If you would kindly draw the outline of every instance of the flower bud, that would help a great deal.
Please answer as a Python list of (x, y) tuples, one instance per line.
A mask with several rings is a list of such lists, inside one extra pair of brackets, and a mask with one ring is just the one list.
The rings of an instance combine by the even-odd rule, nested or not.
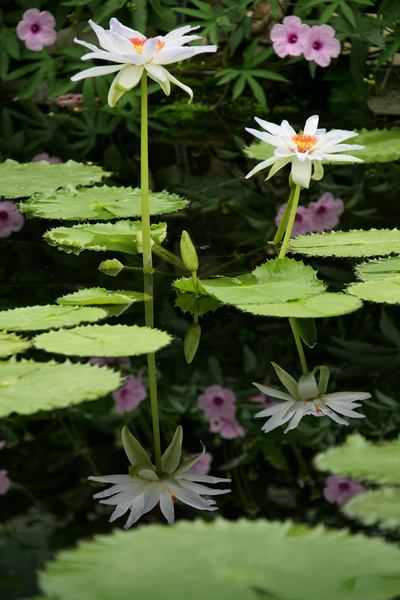
[(183, 231), (181, 236), (180, 247), (182, 259), (185, 266), (190, 272), (198, 271), (199, 264), (197, 254), (194, 246), (189, 235), (186, 231)]
[(114, 259), (103, 261), (99, 266), (99, 270), (103, 273), (107, 275), (115, 277), (116, 276), (123, 270), (124, 266), (121, 262), (114, 258)]
[(200, 341), (201, 333), (201, 326), (197, 323), (191, 323), (188, 328), (184, 340), (184, 352), (187, 363), (190, 364), (193, 360), (196, 354), (198, 346)]

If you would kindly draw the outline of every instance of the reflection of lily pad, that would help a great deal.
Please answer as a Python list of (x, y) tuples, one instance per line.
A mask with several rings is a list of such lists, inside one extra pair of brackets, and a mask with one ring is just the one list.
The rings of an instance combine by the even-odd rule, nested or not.
[(24, 307), (2, 311), (0, 313), (0, 329), (11, 331), (21, 331), (42, 330), (77, 325), (83, 322), (92, 322), (107, 317), (107, 312), (99, 308), (72, 306), (42, 305), (36, 306)]
[(50, 164), (44, 161), (32, 163), (19, 163), (8, 158), (4, 163), (0, 164), (0, 195), (7, 198), (17, 198), (29, 196), (36, 192), (42, 192), (45, 190), (54, 190), (67, 184), (80, 185), (88, 184), (99, 181), (109, 174), (97, 166), (78, 163), (71, 160), (65, 163), (57, 164)]
[(51, 598), (62, 600), (93, 600), (117, 598), (121, 600), (205, 600), (255, 600), (257, 589), (261, 598), (285, 600), (381, 600), (396, 597), (400, 592), (400, 549), (380, 539), (361, 535), (353, 536), (346, 531), (330, 531), (321, 526), (314, 529), (290, 523), (242, 520), (235, 522), (218, 519), (209, 523), (199, 520), (194, 522), (180, 521), (171, 528), (154, 524), (137, 528), (127, 532), (116, 530), (111, 534), (80, 543), (77, 548), (61, 552), (54, 561), (47, 564), (39, 579), (41, 589)]
[[(73, 185), (69, 185), (64, 188), (53, 192), (44, 192), (36, 194), (29, 200), (21, 204), (21, 210), (31, 214), (36, 217), (65, 220), (109, 220), (119, 218), (139, 217), (141, 213), (141, 190), (136, 188), (110, 187), (106, 186), (86, 187), (76, 189)], [(149, 192), (149, 207), (151, 215), (164, 214), (182, 209), (187, 205), (188, 201), (176, 195), (163, 192)]]

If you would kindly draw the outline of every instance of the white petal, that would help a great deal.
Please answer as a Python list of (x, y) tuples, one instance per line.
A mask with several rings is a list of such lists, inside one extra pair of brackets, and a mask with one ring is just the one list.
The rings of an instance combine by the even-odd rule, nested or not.
[(71, 81), (76, 81), (90, 77), (93, 77), (105, 75), (118, 71), (126, 65), (120, 64), (118, 65), (114, 65), (93, 67), (83, 71), (71, 77)]
[(166, 70), (166, 74), (168, 79), (171, 83), (173, 83), (182, 89), (190, 96), (190, 102), (189, 100), (190, 103), (193, 97), (193, 93), (192, 89), (181, 82), (167, 71)]
[(174, 521), (174, 510), (173, 503), (171, 495), (169, 491), (166, 487), (162, 486), (160, 496), (160, 508), (162, 513), (167, 520), (168, 524), (172, 524)]
[(327, 402), (329, 401), (326, 401), (326, 405), (331, 408), (331, 409), (340, 413), (348, 417), (355, 418), (365, 418), (365, 415), (356, 412), (352, 410), (347, 406), (344, 406), (333, 401)]
[(304, 411), (302, 409), (298, 409), (292, 417), (288, 425), (284, 431), (284, 433), (287, 433), (288, 431), (293, 429), (298, 426), (298, 425), (300, 421), (304, 415)]
[(197, 494), (202, 495), (218, 495), (230, 492), (232, 490), (226, 489), (211, 488), (192, 481), (188, 481), (186, 480), (180, 479), (181, 486), (183, 489), (187, 489)]
[(263, 128), (271, 134), (275, 136), (276, 135), (280, 135), (281, 133), (281, 126), (274, 124), (276, 123), (268, 122), (266, 121), (257, 117), (255, 117), (255, 121)]
[(366, 392), (336, 392), (334, 393), (326, 394), (321, 397), (326, 401), (331, 399), (335, 401), (351, 402), (365, 400), (371, 398), (371, 394)]
[(266, 143), (275, 147), (279, 147), (286, 148), (287, 146), (286, 144), (282, 144), (282, 140), (277, 136), (275, 136), (265, 132), (256, 130), (251, 128), (245, 128), (245, 130), (261, 140)]
[(117, 484), (124, 483), (129, 484), (132, 480), (132, 478), (128, 475), (109, 475), (105, 476), (89, 476), (88, 479), (94, 481), (102, 483), (112, 483)]
[(144, 67), (140, 67), (133, 65), (127, 65), (122, 68), (114, 80), (116, 86), (120, 86), (127, 91), (131, 89), (136, 86), (139, 82), (143, 73)]
[(273, 416), (266, 422), (262, 428), (262, 430), (266, 433), (276, 428), (290, 420), (292, 418), (292, 414), (282, 414), (281, 412)]
[(100, 26), (95, 23), (91, 20), (88, 20), (89, 24), (92, 28), (98, 38), (100, 46), (106, 50), (113, 52), (113, 45), (110, 38), (107, 34), (107, 31), (105, 30)]
[(284, 416), (290, 408), (296, 403), (294, 399), (291, 399), (283, 403), (276, 404), (262, 410), (255, 414), (255, 417), (266, 417), (275, 415), (281, 412)]
[(307, 160), (303, 162), (301, 162), (295, 157), (292, 162), (292, 169), (291, 171), (293, 182), (307, 189), (309, 186), (311, 175), (311, 161)]
[(350, 155), (327, 154), (326, 154), (324, 156), (324, 160), (331, 162), (363, 162), (363, 160), (357, 157)]
[(313, 115), (307, 119), (304, 129), (304, 135), (314, 136), (317, 130), (319, 120), (319, 116), (317, 115)]
[(201, 510), (217, 510), (217, 507), (214, 507), (215, 501), (203, 499), (202, 497), (188, 489), (179, 488), (175, 489), (170, 489), (176, 497), (183, 502), (188, 505)]
[(121, 504), (117, 505), (115, 509), (109, 519), (109, 523), (114, 521), (125, 514), (131, 507), (131, 503), (126, 503), (128, 504)]
[(272, 156), (272, 157), (260, 163), (255, 167), (247, 174), (245, 178), (247, 179), (249, 178), (258, 172), (272, 165), (279, 160), (278, 157)]
[(132, 38), (145, 39), (145, 36), (141, 33), (135, 30), (129, 28), (123, 25), (115, 18), (110, 18), (110, 30), (113, 32), (118, 34), (123, 37), (127, 39)]
[(292, 402), (294, 401), (293, 397), (289, 394), (262, 384), (258, 384), (254, 382), (253, 381), (253, 385), (254, 385), (263, 393), (270, 396), (288, 401)]
[(231, 478), (222, 478), (213, 476), (190, 472), (185, 472), (179, 476), (179, 479), (183, 479), (189, 481), (201, 482), (213, 484), (223, 482), (231, 482)]

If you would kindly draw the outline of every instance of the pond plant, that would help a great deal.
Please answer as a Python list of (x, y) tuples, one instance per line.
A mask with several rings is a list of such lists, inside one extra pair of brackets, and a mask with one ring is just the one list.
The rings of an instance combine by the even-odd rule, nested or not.
[[(288, 76), (303, 68), (312, 85), (341, 58), (347, 38), (351, 45), (343, 55), (353, 80), (352, 101), (364, 106), (371, 86), (364, 70), (370, 46), (377, 43), (373, 65), (386, 88), (400, 43), (391, 3), (384, 0), (372, 15), (369, 1), (278, 3), (192, 0), (175, 6), (169, 1), (108, 2), (42, 2), (15, 13), (2, 8), (5, 83), (18, 81), (16, 108), (2, 108), (2, 123), (16, 144), (26, 139), (14, 132), (16, 116), (24, 115), (30, 160), (19, 160), (24, 151), (3, 143), (0, 170), (0, 237), (11, 244), (30, 226), (57, 274), (74, 273), (49, 304), (10, 294), (24, 280), (18, 268), (3, 285), (0, 319), (0, 502), (4, 507), (1, 526), (0, 585), (7, 597), (58, 600), (114, 598), (230, 598), (389, 600), (400, 596), (399, 425), (396, 372), (400, 335), (395, 323), (400, 277), (400, 231), (386, 225), (377, 198), (391, 198), (399, 175), (400, 135), (396, 127), (356, 130), (335, 117), (335, 128), (326, 127), (314, 104), (301, 130), (299, 113), (290, 114), (294, 93)], [(232, 136), (234, 150), (221, 149), (215, 170), (235, 159), (230, 178), (197, 179), (188, 167), (179, 178), (171, 165), (152, 171), (174, 124), (193, 119), (192, 101), (197, 92), (213, 96), (212, 108), (196, 107), (207, 119), (229, 93), (234, 104), (246, 92), (258, 129), (247, 127)], [(210, 237), (226, 226), (226, 244), (235, 245), (222, 264), (205, 254)], [(274, 109), (282, 118), (264, 120), (276, 84), (292, 99)], [(67, 141), (61, 158), (52, 155), (58, 130)], [(33, 539), (32, 568), (24, 571), (24, 549)], [(189, 105), (174, 104), (175, 86), (189, 95)], [(349, 90), (342, 66), (338, 70), (341, 90)], [(28, 271), (35, 259), (17, 251)], [(111, 153), (95, 147), (104, 134)], [(124, 516), (123, 530), (107, 524)], [(42, 108), (27, 102), (42, 93)], [(81, 61), (102, 61), (81, 71)], [(260, 140), (246, 146), (246, 132)], [(41, 144), (35, 132), (38, 125), (45, 134)], [(190, 209), (188, 196), (197, 198), (197, 207)], [(73, 42), (89, 50), (83, 57)], [(88, 482), (112, 485), (103, 490)], [(283, 76), (280, 61), (289, 61)], [(195, 222), (206, 217), (205, 229)], [(259, 41), (267, 30), (269, 43)], [(98, 266), (98, 252), (107, 254)]]

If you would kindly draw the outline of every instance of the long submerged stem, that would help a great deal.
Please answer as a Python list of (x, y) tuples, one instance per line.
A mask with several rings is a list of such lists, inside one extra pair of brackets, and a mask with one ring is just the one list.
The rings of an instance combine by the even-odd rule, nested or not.
[[(141, 203), (143, 258), (144, 288), (146, 299), (144, 303), (145, 311), (145, 326), (154, 328), (153, 276), (153, 269), (150, 230), (149, 187), (148, 146), (148, 108), (147, 85), (147, 74), (144, 70), (141, 81)], [(161, 472), (161, 447), (157, 392), (157, 385), (155, 359), (155, 353), (148, 353), (147, 357), (151, 408), (153, 431), (155, 462), (157, 472)]]
[(298, 205), (301, 187), (300, 185), (296, 184), (293, 196), (292, 206), (287, 228), (278, 258), (284, 258), (286, 254), (289, 244), (289, 242), (293, 228), (294, 223)]

